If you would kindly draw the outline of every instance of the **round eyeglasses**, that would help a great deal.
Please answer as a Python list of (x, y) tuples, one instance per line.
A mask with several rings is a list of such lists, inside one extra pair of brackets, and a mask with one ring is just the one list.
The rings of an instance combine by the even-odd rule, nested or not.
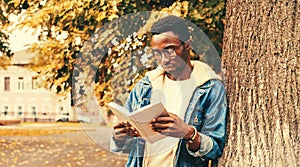
[(155, 57), (158, 60), (156, 61), (160, 61), (162, 60), (162, 56), (164, 56), (164, 58), (171, 59), (175, 59), (177, 56), (177, 52), (183, 44), (182, 42), (181, 44), (177, 46), (176, 45), (172, 45), (165, 47), (167, 48), (161, 49), (152, 49), (152, 53)]

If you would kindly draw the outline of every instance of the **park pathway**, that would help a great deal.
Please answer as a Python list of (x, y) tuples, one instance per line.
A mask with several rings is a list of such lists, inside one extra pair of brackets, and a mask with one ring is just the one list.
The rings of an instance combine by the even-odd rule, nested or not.
[(111, 128), (105, 126), (101, 126), (85, 124), (73, 124), (55, 123), (53, 124), (29, 124), (13, 126), (0, 126), (0, 166), (9, 167), (75, 167), (111, 167), (109, 166), (119, 167), (124, 166), (126, 160), (126, 156), (112, 153), (107, 150), (109, 147), (109, 139), (111, 132)]

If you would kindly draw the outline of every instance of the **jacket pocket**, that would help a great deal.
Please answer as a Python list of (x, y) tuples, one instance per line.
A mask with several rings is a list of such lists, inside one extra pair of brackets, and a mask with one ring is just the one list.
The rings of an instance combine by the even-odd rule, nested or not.
[(200, 126), (203, 120), (203, 109), (201, 107), (197, 107), (193, 114), (192, 113), (191, 119), (191, 123), (192, 125), (198, 127), (196, 126)]

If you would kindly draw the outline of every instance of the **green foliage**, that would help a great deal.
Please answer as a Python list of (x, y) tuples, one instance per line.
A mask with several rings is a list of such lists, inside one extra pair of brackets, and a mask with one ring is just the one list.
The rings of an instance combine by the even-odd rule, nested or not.
[[(125, 87), (126, 91), (130, 90), (132, 86), (145, 72), (153, 67), (153, 63), (150, 59), (147, 66), (140, 57), (144, 55), (147, 51), (146, 44), (147, 39), (145, 33), (156, 19), (163, 16), (158, 14), (151, 16), (145, 13), (139, 17), (131, 19), (129, 14), (145, 11), (161, 11), (186, 18), (190, 20), (202, 29), (211, 39), (221, 54), (222, 41), (223, 23), (225, 4), (224, 0), (210, 1), (200, 1), (149, 0), (145, 1), (129, 0), (114, 0), (110, 1), (100, 0), (67, 0), (63, 1), (57, 0), (48, 1), (36, 0), (10, 1), (15, 8), (26, 9), (26, 19), (18, 26), (27, 26), (41, 30), (39, 38), (40, 42), (32, 46), (32, 50), (40, 54), (31, 62), (30, 67), (45, 77), (45, 87), (56, 89), (58, 93), (67, 92), (72, 88), (72, 78), (78, 77), (81, 72), (95, 77), (87, 78), (88, 82), (82, 84), (92, 85), (92, 82), (96, 81), (95, 90), (83, 90), (81, 86), (74, 90), (84, 97), (94, 91), (101, 102), (111, 101), (117, 93), (125, 90), (116, 90), (120, 86)], [(126, 23), (119, 23), (114, 19), (127, 16)], [(200, 59), (199, 55), (195, 55), (194, 59)], [(205, 48), (204, 52), (210, 51), (210, 48)], [(95, 32), (101, 37), (93, 36)], [(138, 33), (134, 35), (131, 31), (133, 30)], [(92, 43), (92, 39), (99, 40)], [(126, 42), (126, 38), (132, 39)], [(117, 40), (118, 44), (112, 42)], [(206, 47), (200, 44), (199, 47)]]
[(189, 12), (186, 18), (191, 21), (196, 25), (201, 28), (204, 32), (210, 39), (216, 48), (220, 55), (221, 55), (222, 47), (222, 43), (223, 33), (225, 21), (225, 4), (226, 0), (213, 0), (215, 1), (209, 0), (190, 0), (189, 3)]

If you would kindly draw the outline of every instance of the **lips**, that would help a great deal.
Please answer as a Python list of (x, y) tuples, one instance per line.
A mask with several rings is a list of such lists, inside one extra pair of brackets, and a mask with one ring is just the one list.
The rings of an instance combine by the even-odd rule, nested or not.
[(174, 66), (172, 65), (163, 65), (161, 66), (165, 69), (174, 68)]
[(166, 72), (171, 73), (175, 71), (173, 70), (177, 69), (173, 67), (175, 66), (163, 66), (163, 68)]

